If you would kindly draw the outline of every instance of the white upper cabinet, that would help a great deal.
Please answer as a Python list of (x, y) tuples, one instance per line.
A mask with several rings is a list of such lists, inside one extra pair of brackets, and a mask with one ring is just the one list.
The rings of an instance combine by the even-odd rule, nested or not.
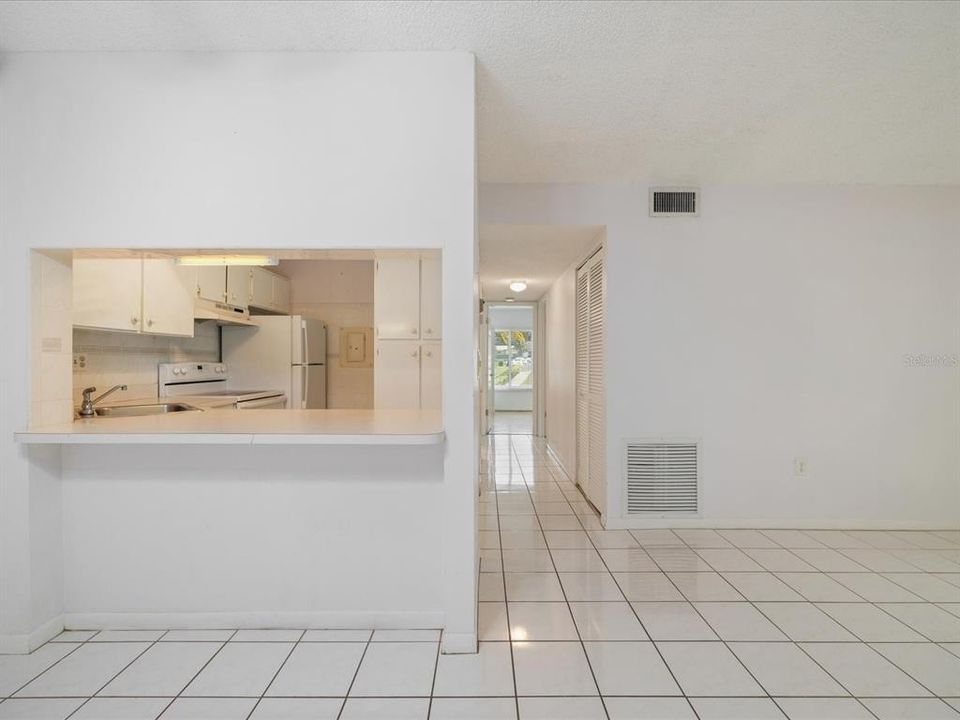
[(409, 341), (395, 340), (377, 343), (374, 383), (375, 407), (379, 409), (415, 409), (420, 407), (420, 342), (415, 340)]
[(251, 267), (247, 266), (228, 266), (226, 271), (227, 279), (227, 303), (242, 308), (248, 308), (251, 294), (252, 274)]
[(249, 303), (250, 307), (268, 310), (280, 313), (290, 313), (290, 281), (285, 277), (261, 267), (253, 267), (251, 273)]
[(422, 255), (421, 261), (420, 302), (420, 317), (421, 337), (425, 340), (440, 339), (442, 335), (442, 304), (441, 281), (442, 268), (440, 254)]
[(76, 259), (73, 265), (73, 322), (75, 326), (98, 329), (193, 337), (194, 332), (193, 311), (196, 275), (186, 269), (178, 267), (174, 260), (156, 259)]
[(194, 305), (195, 291), (192, 280), (195, 276), (189, 269), (178, 266), (174, 260), (158, 259), (144, 259), (143, 264), (143, 294), (142, 331), (146, 333), (183, 336), (194, 336)]
[(386, 257), (377, 259), (375, 269), (374, 320), (377, 339), (420, 339), (420, 260), (418, 255), (407, 257)]
[(196, 289), (197, 296), (201, 298), (217, 302), (224, 302), (226, 299), (226, 267), (222, 266), (199, 266), (195, 268), (197, 274)]
[(139, 332), (141, 328), (142, 304), (142, 259), (76, 259), (73, 263), (73, 325), (96, 329)]

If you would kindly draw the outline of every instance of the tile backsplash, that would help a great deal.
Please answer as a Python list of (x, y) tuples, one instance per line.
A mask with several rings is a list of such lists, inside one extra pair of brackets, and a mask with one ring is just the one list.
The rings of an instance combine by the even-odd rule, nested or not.
[(217, 325), (212, 322), (196, 322), (194, 338), (73, 329), (73, 392), (75, 405), (79, 405), (83, 388), (95, 385), (100, 393), (117, 384), (127, 384), (128, 392), (115, 394), (111, 399), (156, 398), (158, 393), (157, 382), (157, 367), (159, 363), (184, 361), (215, 362), (220, 358), (219, 334)]

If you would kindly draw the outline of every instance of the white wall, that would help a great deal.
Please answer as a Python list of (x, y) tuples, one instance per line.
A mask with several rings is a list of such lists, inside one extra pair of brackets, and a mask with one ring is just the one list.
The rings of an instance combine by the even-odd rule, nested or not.
[[(340, 367), (340, 330), (344, 327), (364, 327), (372, 329), (374, 300), (374, 260), (293, 260), (281, 262), (278, 270), (291, 280), (291, 312), (324, 321), (327, 326), (327, 407), (343, 409), (373, 408), (373, 368)], [(374, 357), (371, 347), (371, 363)]]
[[(608, 310), (606, 339), (608, 524), (622, 523), (621, 442), (626, 438), (670, 435), (701, 440), (702, 514), (706, 524), (909, 526), (956, 526), (960, 519), (960, 397), (960, 246), (955, 240), (960, 221), (960, 189), (912, 187), (704, 187), (699, 218), (648, 218), (645, 186), (484, 185), (481, 190), (482, 223), (606, 224)], [(945, 356), (940, 367), (916, 367), (905, 356)], [(808, 459), (808, 477), (794, 477), (795, 457)]]
[(544, 298), (546, 309), (546, 325), (544, 355), (546, 366), (545, 394), (546, 398), (546, 439), (549, 446), (570, 478), (576, 478), (576, 367), (575, 299), (576, 265), (567, 269), (551, 286)]
[(444, 511), (432, 519), (444, 540), (432, 549), (441, 569), (446, 648), (469, 649), (475, 641), (475, 486), (477, 474), (476, 409), (462, 399), (476, 396), (475, 85), (473, 56), (465, 53), (236, 53), (27, 53), (3, 55), (0, 88), (0, 240), (5, 251), (0, 309), (9, 348), (0, 368), (0, 501), (0, 530), (0, 639), (25, 637), (37, 629), (30, 609), (40, 601), (30, 597), (31, 549), (26, 496), (35, 461), (13, 442), (13, 431), (27, 427), (31, 367), (28, 361), (30, 248), (115, 247), (282, 248), (442, 248), (443, 252), (445, 453), (442, 459), (444, 482), (432, 490)]

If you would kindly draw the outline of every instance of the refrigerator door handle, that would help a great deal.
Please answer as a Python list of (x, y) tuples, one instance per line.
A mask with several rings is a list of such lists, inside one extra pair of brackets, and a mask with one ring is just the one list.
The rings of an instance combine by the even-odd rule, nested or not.
[(307, 330), (307, 322), (301, 319), (301, 363), (305, 365), (310, 365), (309, 354), (309, 348)]

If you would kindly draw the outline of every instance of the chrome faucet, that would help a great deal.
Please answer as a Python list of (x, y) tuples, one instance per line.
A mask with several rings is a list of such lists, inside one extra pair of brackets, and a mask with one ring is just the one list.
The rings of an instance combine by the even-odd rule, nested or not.
[(109, 395), (118, 390), (127, 391), (127, 385), (116, 385), (93, 400), (91, 395), (96, 391), (96, 387), (91, 387), (85, 388), (82, 392), (82, 402), (79, 411), (79, 417), (91, 417), (95, 415), (94, 405)]

